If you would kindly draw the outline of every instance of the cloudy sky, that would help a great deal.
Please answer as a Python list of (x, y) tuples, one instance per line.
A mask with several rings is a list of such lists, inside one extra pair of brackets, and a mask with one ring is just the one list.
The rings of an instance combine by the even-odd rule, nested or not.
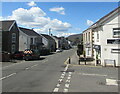
[(36, 2), (32, 1), (30, 2), (3, 2), (2, 5), (2, 15), (0, 18), (0, 20), (4, 20), (7, 19), (12, 20), (16, 20), (19, 26), (20, 26), (28, 28), (34, 28), (35, 31), (39, 33), (49, 34), (48, 33), (49, 28), (51, 28), (51, 31), (53, 35), (62, 36), (67, 36), (73, 34), (78, 34), (85, 30), (86, 29), (95, 22), (105, 15), (113, 10), (118, 7), (118, 3), (116, 2), (55, 2)]

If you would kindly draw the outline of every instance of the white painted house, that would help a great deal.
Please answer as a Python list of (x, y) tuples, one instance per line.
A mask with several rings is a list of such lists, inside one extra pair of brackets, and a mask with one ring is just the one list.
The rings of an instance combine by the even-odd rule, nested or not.
[(91, 58), (93, 58), (93, 38), (92, 29), (90, 28), (86, 29), (88, 30), (83, 31), (83, 45), (85, 53), (85, 56)]
[(40, 49), (42, 46), (42, 36), (41, 36), (34, 31), (35, 30), (23, 28), (19, 27), (20, 31), (19, 38), (19, 51), (24, 51), (26, 49)]
[(94, 50), (95, 57), (97, 53), (98, 54), (100, 59), (101, 59), (101, 63), (104, 67), (105, 63), (105, 62), (109, 62), (113, 61), (112, 62), (114, 61), (116, 64), (116, 66), (120, 66), (120, 25), (119, 21), (120, 15), (120, 7), (116, 9), (111, 12), (102, 18), (97, 22), (95, 24), (93, 29), (94, 37), (93, 36), (94, 43), (93, 43), (96, 50)]

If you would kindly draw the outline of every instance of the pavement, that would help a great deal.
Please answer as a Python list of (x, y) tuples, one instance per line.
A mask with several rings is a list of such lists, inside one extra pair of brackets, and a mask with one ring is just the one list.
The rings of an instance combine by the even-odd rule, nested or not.
[(79, 58), (80, 57), (78, 57), (76, 52), (70, 57), (71, 59), (71, 60), (70, 64), (66, 64), (69, 62), (65, 62), (65, 64), (69, 65), (68, 70), (70, 72), (72, 72), (72, 74), (70, 82), (71, 82), (70, 85), (68, 92), (118, 92), (119, 90), (119, 82), (120, 80), (118, 80), (118, 68), (113, 67), (109, 67), (95, 66), (95, 61), (89, 62), (88, 61), (86, 66), (84, 63), (85, 62), (81, 62), (80, 66), (78, 62)]

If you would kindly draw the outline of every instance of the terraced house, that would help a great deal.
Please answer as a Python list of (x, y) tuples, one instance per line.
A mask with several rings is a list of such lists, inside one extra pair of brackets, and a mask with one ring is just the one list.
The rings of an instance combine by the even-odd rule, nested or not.
[(1, 25), (2, 24), (0, 28), (0, 30), (2, 33), (2, 51), (5, 51), (10, 53), (14, 53), (14, 52), (19, 50), (19, 29), (15, 20), (7, 20), (5, 21), (0, 21)]
[[(105, 66), (106, 63), (112, 64), (112, 63), (116, 66), (120, 66), (120, 57), (119, 59), (120, 55), (120, 25), (119, 21), (120, 15), (120, 7), (117, 8), (109, 13), (103, 17), (98, 21), (91, 26), (85, 31), (83, 33), (84, 37), (83, 41), (84, 45), (84, 51), (86, 48), (86, 55), (90, 54), (90, 56), (91, 56), (95, 59), (100, 59), (101, 65)], [(86, 43), (86, 47), (85, 45)]]

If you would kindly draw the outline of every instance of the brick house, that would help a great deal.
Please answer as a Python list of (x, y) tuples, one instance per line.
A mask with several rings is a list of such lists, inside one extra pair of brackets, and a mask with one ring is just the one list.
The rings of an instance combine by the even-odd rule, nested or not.
[(19, 29), (15, 20), (6, 20), (4, 21), (0, 21), (0, 22), (2, 25), (0, 28), (1, 33), (2, 31), (2, 51), (5, 51), (10, 53), (14, 53), (14, 52), (19, 50)]

